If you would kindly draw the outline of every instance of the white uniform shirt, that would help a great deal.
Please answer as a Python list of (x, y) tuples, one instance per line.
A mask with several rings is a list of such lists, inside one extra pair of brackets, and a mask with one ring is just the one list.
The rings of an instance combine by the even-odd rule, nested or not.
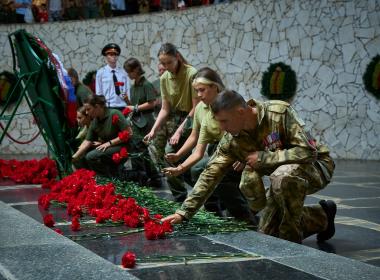
[(111, 9), (114, 10), (125, 10), (126, 8), (125, 1), (123, 0), (112, 0), (110, 1), (111, 7)]
[[(107, 104), (105, 104), (109, 107), (124, 107), (127, 105), (123, 98), (127, 96), (129, 97), (130, 86), (130, 82), (126, 72), (120, 67), (113, 69), (108, 65), (106, 65), (98, 70), (96, 74), (96, 87), (95, 87), (97, 95), (104, 95), (106, 99)], [(116, 93), (115, 89), (112, 70), (114, 70), (118, 81), (122, 85), (119, 85), (120, 91), (121, 93), (119, 97)]]

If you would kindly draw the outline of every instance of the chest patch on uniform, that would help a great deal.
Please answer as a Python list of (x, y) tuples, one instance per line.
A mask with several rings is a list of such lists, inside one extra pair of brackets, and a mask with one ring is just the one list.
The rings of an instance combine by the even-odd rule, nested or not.
[(277, 132), (273, 132), (264, 138), (263, 143), (266, 152), (267, 151), (274, 151), (278, 149), (282, 148), (282, 143), (280, 138), (280, 134)]

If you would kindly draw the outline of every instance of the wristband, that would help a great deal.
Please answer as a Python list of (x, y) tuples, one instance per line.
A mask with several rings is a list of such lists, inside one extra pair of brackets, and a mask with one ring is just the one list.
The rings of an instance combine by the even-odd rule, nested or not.
[(110, 146), (112, 146), (112, 141), (111, 140), (107, 141), (109, 142)]
[(135, 112), (133, 113), (137, 113), (139, 111), (137, 103), (134, 107), (133, 111)]

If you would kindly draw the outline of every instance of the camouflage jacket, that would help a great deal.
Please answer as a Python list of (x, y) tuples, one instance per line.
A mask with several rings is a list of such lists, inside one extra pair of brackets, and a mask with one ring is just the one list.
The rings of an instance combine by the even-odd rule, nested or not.
[(258, 160), (253, 169), (263, 174), (270, 174), (280, 165), (297, 163), (299, 164), (310, 163), (325, 157), (329, 157), (329, 151), (327, 147), (316, 143), (304, 129), (304, 123), (299, 118), (294, 110), (288, 103), (281, 101), (270, 101), (262, 103), (251, 99), (247, 104), (257, 109), (257, 127), (252, 131), (241, 131), (238, 135), (234, 136), (229, 133), (225, 133), (218, 145), (217, 149), (211, 158), (205, 169), (202, 173), (189, 196), (182, 205), (183, 206), (175, 212), (189, 219), (194, 215), (209, 197), (228, 169), (235, 161), (246, 162), (246, 157), (251, 153), (258, 152)]

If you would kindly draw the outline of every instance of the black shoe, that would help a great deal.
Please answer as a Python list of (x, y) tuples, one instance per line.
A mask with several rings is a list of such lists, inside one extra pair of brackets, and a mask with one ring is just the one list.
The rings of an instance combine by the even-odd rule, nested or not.
[(318, 202), (321, 205), (327, 216), (328, 225), (325, 231), (323, 231), (317, 234), (317, 238), (318, 242), (322, 242), (328, 240), (334, 236), (335, 232), (335, 228), (334, 221), (337, 210), (337, 207), (334, 201), (329, 200), (325, 201), (326, 200), (322, 200)]

